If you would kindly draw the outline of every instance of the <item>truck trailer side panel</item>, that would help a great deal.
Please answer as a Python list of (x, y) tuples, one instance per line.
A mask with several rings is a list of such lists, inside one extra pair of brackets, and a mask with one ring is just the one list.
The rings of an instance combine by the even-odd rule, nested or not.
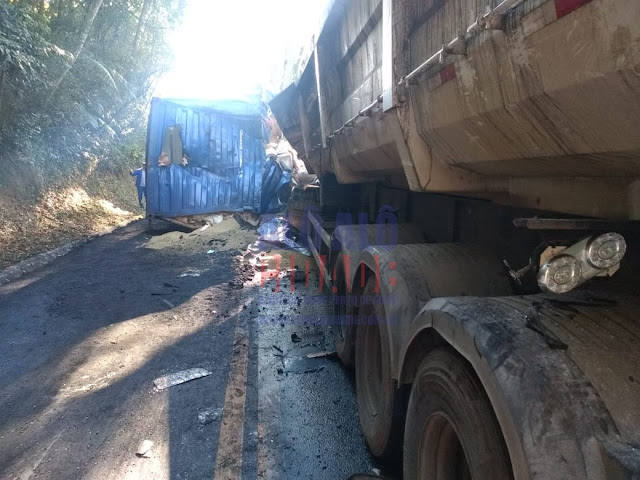
[[(375, 0), (359, 2), (337, 0), (319, 37), (315, 55), (296, 84), (270, 103), (275, 114), (283, 119), (281, 126), (312, 170), (320, 176), (333, 172), (341, 183), (378, 181), (415, 191), (445, 192), (495, 200), (505, 204), (604, 218), (639, 218), (640, 138), (637, 127), (640, 116), (640, 4), (634, 0), (511, 0), (481, 4), (474, 1)], [(595, 191), (602, 202), (590, 201)], [(389, 69), (393, 73), (388, 80), (382, 73)]]
[[(241, 102), (213, 102), (154, 98), (152, 102), (148, 129), (147, 152), (147, 214), (170, 217), (211, 213), (225, 211), (260, 210), (262, 171), (265, 160), (261, 111), (259, 106)], [(182, 149), (188, 158), (188, 165), (184, 166), (179, 161), (163, 167), (158, 164), (158, 158), (163, 151), (168, 129), (179, 125)]]

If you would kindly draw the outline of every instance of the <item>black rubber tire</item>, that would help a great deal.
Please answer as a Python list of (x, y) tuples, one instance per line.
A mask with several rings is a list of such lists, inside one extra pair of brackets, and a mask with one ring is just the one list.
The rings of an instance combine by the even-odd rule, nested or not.
[[(355, 363), (355, 338), (356, 330), (355, 325), (343, 321), (345, 317), (351, 317), (358, 312), (354, 306), (343, 304), (339, 301), (334, 304), (334, 318), (341, 320), (332, 326), (334, 346), (337, 355), (345, 367), (352, 369)], [(338, 300), (344, 298), (348, 296), (347, 292), (345, 275), (344, 271), (342, 254), (339, 254), (336, 264), (336, 284), (337, 290), (336, 295)]]
[(453, 351), (443, 348), (432, 351), (425, 357), (417, 371), (409, 400), (404, 437), (404, 478), (408, 480), (449, 480), (458, 479), (491, 480), (512, 478), (512, 471), (506, 446), (489, 400), (479, 381), (467, 363)]
[[(380, 459), (393, 461), (400, 459), (406, 402), (405, 389), (399, 390), (391, 375), (389, 339), (384, 322), (368, 322), (363, 320), (373, 314), (379, 319), (385, 319), (384, 306), (378, 305), (360, 305), (359, 310), (359, 318), (356, 330), (355, 365), (356, 389), (360, 423), (362, 432), (372, 454)], [(374, 297), (375, 278), (370, 276), (362, 293), (363, 297)]]
[[(333, 326), (332, 330), (335, 350), (337, 355), (345, 367), (353, 370), (355, 363), (355, 341), (356, 329), (354, 325), (338, 325)], [(344, 315), (351, 315), (352, 308), (348, 306), (347, 307), (335, 305), (334, 310), (336, 317)]]

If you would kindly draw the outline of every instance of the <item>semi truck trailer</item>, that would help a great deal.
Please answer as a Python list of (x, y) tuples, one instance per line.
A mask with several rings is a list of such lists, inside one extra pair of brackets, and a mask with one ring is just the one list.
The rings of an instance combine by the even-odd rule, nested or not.
[(269, 103), (278, 123), (309, 169), (321, 179), (318, 204), (308, 216), (309, 246), (320, 267), (323, 286), (336, 297), (334, 335), (336, 350), (344, 365), (354, 369), (361, 431), (373, 455), (386, 459), (401, 458), (405, 479), (569, 479), (640, 478), (640, 271), (638, 267), (640, 200), (640, 1), (628, 0), (334, 0), (305, 67), (296, 80)]

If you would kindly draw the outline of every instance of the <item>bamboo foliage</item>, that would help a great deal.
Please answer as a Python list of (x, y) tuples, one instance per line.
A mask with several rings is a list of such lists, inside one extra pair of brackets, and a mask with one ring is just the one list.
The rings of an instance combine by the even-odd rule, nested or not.
[(96, 16), (104, 0), (93, 0), (89, 7), (89, 10), (85, 17), (80, 31), (77, 36), (78, 36), (77, 45), (70, 59), (57, 79), (53, 82), (53, 86), (48, 89), (49, 91), (45, 106), (49, 105), (50, 101), (64, 79), (71, 69), (82, 52), (94, 22)]
[(81, 169), (87, 154), (109, 162), (129, 137), (140, 138), (151, 89), (158, 77), (169, 68), (172, 59), (165, 36), (180, 21), (185, 0), (0, 0), (0, 166), (10, 158), (37, 164), (47, 162), (47, 168), (64, 176)]

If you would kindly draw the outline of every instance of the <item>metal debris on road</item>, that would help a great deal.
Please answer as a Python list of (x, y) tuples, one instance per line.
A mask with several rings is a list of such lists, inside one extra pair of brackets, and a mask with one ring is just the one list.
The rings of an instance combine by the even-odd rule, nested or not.
[(333, 350), (330, 350), (326, 351), (321, 351), (307, 354), (307, 358), (321, 358), (335, 355), (337, 353)]
[(214, 421), (218, 420), (221, 416), (223, 412), (223, 407), (212, 407), (207, 409), (203, 410), (198, 413), (198, 420), (202, 425), (206, 425)]
[(148, 440), (145, 440), (141, 441), (137, 449), (136, 454), (139, 457), (150, 458), (151, 454), (150, 455), (150, 451), (154, 444), (152, 441)]
[(305, 245), (305, 236), (294, 226), (281, 216), (277, 216), (265, 221), (258, 227), (259, 241), (278, 247), (282, 247), (287, 250), (294, 250), (306, 256), (311, 256), (309, 249)]
[(292, 273), (293, 273), (293, 278), (295, 283), (301, 283), (306, 281), (307, 275), (305, 271), (295, 268), (293, 269), (289, 269), (287, 270), (287, 274), (290, 278)]
[(154, 380), (154, 385), (160, 390), (162, 390), (172, 386), (180, 384), (199, 378), (211, 375), (211, 372), (202, 368), (193, 368), (191, 369), (185, 370), (160, 377)]
[(285, 373), (303, 374), (319, 372), (324, 369), (327, 364), (326, 355), (317, 357), (312, 357), (319, 353), (318, 347), (313, 345), (307, 345), (300, 347), (296, 347), (286, 353), (282, 358), (282, 363)]

